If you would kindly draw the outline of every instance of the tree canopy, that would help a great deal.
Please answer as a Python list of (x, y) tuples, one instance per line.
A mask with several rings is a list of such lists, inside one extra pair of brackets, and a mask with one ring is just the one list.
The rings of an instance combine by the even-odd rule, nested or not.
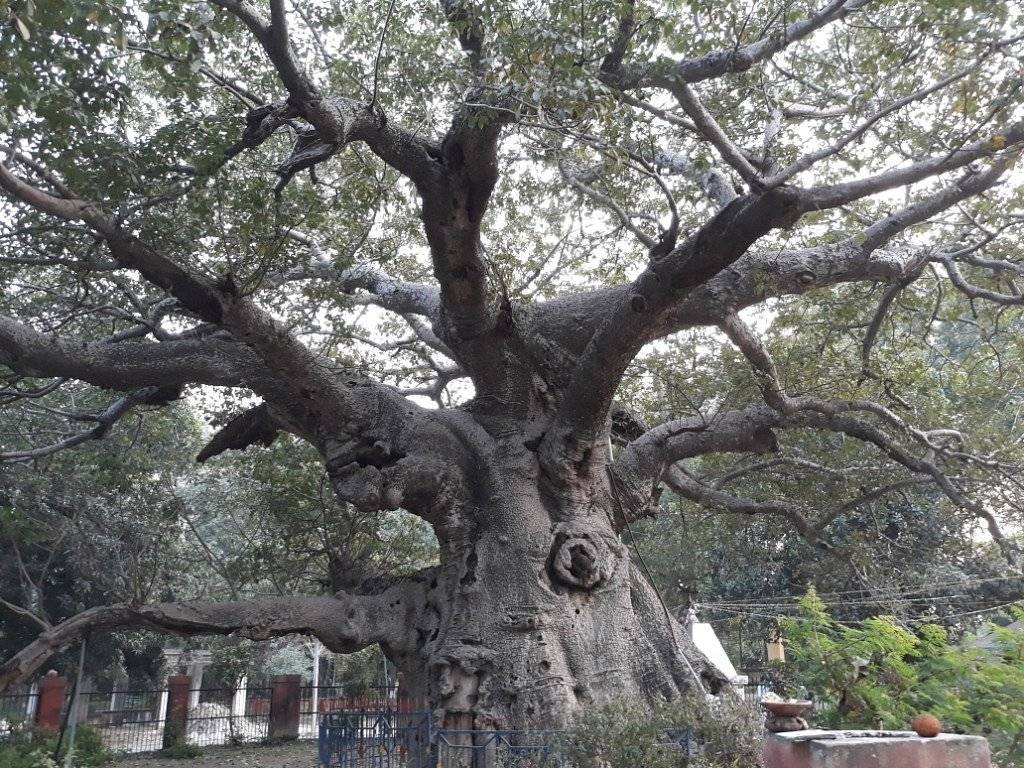
[[(1024, 146), (1024, 38), (1018, 9), (981, 0), (704, 2), (698, 0), (472, 1), (346, 3), (225, 0), (101, 3), (1, 1), (0, 140), (0, 278), (0, 362), (4, 376), (4, 463), (60, 469), (68, 449), (125, 435), (140, 414), (170, 441), (204, 428), (173, 426), (163, 410), (211, 420), (197, 458), (216, 462), (188, 490), (215, 505), (219, 473), (244, 468), (254, 508), (290, 510), (247, 556), (273, 558), (273, 593), (308, 595), (251, 602), (253, 563), (207, 563), (232, 593), (228, 604), (160, 602), (140, 593), (51, 629), (0, 670), (0, 685), (22, 675), (91, 626), (139, 625), (181, 632), (233, 632), (257, 638), (309, 630), (340, 651), (382, 642), (394, 658), (429, 660), (431, 695), (486, 722), (507, 721), (486, 679), (520, 679), (479, 647), (503, 621), (528, 632), (558, 614), (566, 659), (577, 658), (607, 619), (582, 607), (657, 617), (662, 598), (620, 545), (634, 524), (663, 510), (703, 508), (728, 521), (769, 519), (770, 542), (797, 535), (812, 556), (833, 557), (860, 586), (869, 586), (903, 546), (933, 553), (957, 541), (973, 554), (991, 543), (1004, 567), (1019, 568), (1022, 518), (1021, 173), (1013, 168)], [(620, 644), (640, 680), (654, 657), (665, 660), (665, 691), (706, 673), (678, 656), (672, 618), (662, 620), (672, 652), (652, 636)], [(402, 553), (356, 569), (343, 545), (313, 540), (328, 529), (356, 549), (384, 529), (410, 534)], [(132, 492), (159, 518), (161, 459)], [(592, 675), (548, 654), (532, 666), (566, 681)], [(563, 694), (583, 702), (604, 685), (565, 682)], [(221, 454), (255, 444), (269, 452), (241, 462)], [(274, 477), (304, 464), (306, 487)], [(432, 528), (438, 547), (434, 557), (417, 525)], [(543, 710), (511, 696), (527, 719)], [(309, 548), (339, 557), (304, 561)]]

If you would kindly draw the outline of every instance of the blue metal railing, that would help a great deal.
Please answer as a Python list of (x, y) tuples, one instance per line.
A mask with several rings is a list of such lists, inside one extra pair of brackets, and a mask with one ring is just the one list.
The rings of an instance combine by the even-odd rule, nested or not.
[(441, 730), (436, 732), (437, 756), (437, 767), (502, 768), (564, 768), (569, 765), (561, 743), (565, 733), (557, 731), (491, 731)]
[[(430, 712), (400, 713), (396, 712), (366, 711), (327, 714), (321, 722), (319, 734), (320, 765), (324, 768), (570, 768), (570, 745), (566, 743), (567, 734), (563, 731), (545, 730), (480, 731), (445, 729), (433, 730)], [(660, 746), (684, 756), (693, 756), (699, 752), (699, 745), (688, 730), (665, 732)]]
[(431, 717), (429, 712), (414, 712), (410, 713), (379, 711), (329, 713), (323, 717), (320, 725), (319, 748), (320, 764), (325, 768), (434, 768), (431, 746)]

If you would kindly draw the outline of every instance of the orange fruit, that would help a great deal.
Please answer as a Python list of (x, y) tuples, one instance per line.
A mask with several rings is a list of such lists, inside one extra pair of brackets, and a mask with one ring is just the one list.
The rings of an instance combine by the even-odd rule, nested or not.
[(921, 737), (936, 737), (941, 731), (941, 724), (937, 717), (928, 713), (918, 715), (914, 718), (911, 725), (914, 731)]

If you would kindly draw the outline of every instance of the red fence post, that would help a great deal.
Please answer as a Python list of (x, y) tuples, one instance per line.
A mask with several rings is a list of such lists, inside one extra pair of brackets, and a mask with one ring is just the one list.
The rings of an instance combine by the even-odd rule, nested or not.
[(270, 715), (268, 738), (273, 739), (293, 740), (298, 738), (299, 732), (299, 719), (301, 684), (302, 678), (298, 675), (284, 675), (271, 678), (271, 692)]
[(66, 687), (67, 683), (66, 679), (53, 673), (46, 676), (38, 681), (38, 700), (36, 714), (36, 725), (42, 731), (54, 733), (60, 730), (63, 710), (65, 702)]
[(191, 684), (191, 676), (177, 675), (168, 677), (167, 681), (168, 697), (166, 717), (163, 736), (163, 748), (169, 748), (185, 742), (187, 735), (188, 707)]

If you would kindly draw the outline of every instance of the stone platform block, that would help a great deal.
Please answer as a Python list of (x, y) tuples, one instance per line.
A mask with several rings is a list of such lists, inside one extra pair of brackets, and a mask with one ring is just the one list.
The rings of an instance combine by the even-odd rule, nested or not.
[(933, 738), (922, 738), (911, 732), (873, 731), (833, 731), (808, 730), (767, 735), (763, 751), (763, 768), (991, 768), (990, 752), (987, 740), (981, 737), (950, 734), (942, 734)]

